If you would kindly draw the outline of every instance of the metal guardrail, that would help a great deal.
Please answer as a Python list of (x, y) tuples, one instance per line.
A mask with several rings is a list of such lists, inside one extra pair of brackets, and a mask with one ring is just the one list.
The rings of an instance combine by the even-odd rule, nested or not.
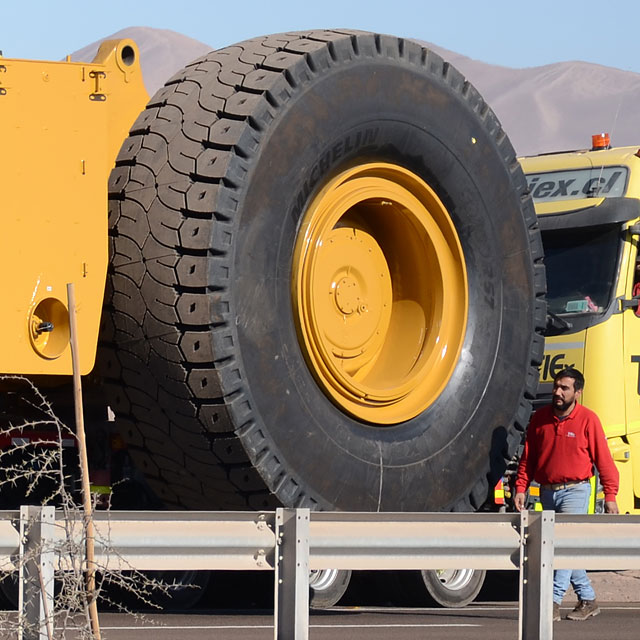
[[(526, 640), (552, 639), (552, 576), (554, 568), (617, 569), (640, 569), (640, 516), (575, 516), (545, 511), (516, 514), (460, 513), (353, 513), (311, 512), (307, 509), (279, 509), (274, 512), (102, 512), (94, 513), (96, 564), (104, 569), (117, 570), (192, 569), (275, 570), (274, 636), (278, 640), (308, 639), (309, 569), (422, 569), (445, 568), (520, 569), (519, 639)], [(0, 512), (0, 570), (20, 569), (20, 605), (23, 615), (39, 633), (24, 635), (22, 640), (47, 639), (46, 625), (52, 623), (46, 612), (53, 611), (53, 571), (69, 569), (71, 561), (65, 549), (82, 544), (83, 530), (81, 513), (67, 520), (51, 507), (22, 507), (21, 512)]]

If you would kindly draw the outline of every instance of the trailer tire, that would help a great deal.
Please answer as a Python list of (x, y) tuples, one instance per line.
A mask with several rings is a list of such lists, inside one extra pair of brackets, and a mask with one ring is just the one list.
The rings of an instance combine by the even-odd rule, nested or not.
[(482, 588), (486, 574), (485, 570), (459, 569), (455, 570), (422, 570), (420, 574), (430, 600), (441, 607), (456, 608), (465, 607), (474, 600)]
[(206, 55), (175, 75), (152, 99), (124, 143), (110, 181), (111, 262), (103, 338), (103, 364), (114, 409), (131, 452), (156, 494), (169, 506), (192, 508), (267, 508), (279, 504), (317, 509), (430, 511), (478, 509), (519, 444), (535, 393), (545, 317), (542, 248), (533, 206), (511, 144), (480, 95), (452, 66), (416, 42), (361, 32), (319, 31), (262, 37)]
[(146, 579), (158, 582), (168, 587), (165, 593), (155, 588), (146, 598), (155, 606), (165, 610), (181, 611), (191, 609), (201, 602), (203, 598), (210, 579), (211, 572), (204, 570), (176, 570), (168, 571), (159, 570), (144, 572)]
[(310, 591), (309, 598), (309, 604), (312, 609), (327, 609), (337, 604), (348, 589), (351, 577), (351, 570), (344, 570), (326, 569), (322, 570), (312, 571), (309, 580)]
[[(101, 601), (118, 610), (124, 609), (134, 611), (139, 611), (159, 609), (167, 611), (182, 611), (192, 609), (202, 601), (210, 581), (211, 572), (203, 570), (149, 570), (136, 573), (123, 571), (122, 580), (106, 579), (101, 586)], [(138, 581), (137, 590), (130, 586)]]
[(3, 597), (13, 610), (18, 609), (19, 597), (18, 571), (11, 573), (5, 573), (1, 576), (0, 585), (0, 591)]
[(389, 572), (386, 576), (386, 582), (391, 587), (393, 603), (399, 606), (412, 606), (416, 607), (433, 606), (452, 608), (458, 608), (465, 607), (477, 597), (483, 586), (487, 572), (483, 570), (459, 569), (441, 570), (401, 571)]

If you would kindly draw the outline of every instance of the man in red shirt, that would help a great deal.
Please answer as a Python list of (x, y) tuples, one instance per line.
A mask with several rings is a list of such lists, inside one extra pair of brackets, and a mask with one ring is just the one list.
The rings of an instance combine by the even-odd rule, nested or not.
[[(616, 499), (619, 483), (619, 474), (611, 455), (600, 420), (595, 413), (578, 403), (584, 386), (584, 376), (576, 369), (569, 366), (555, 376), (551, 404), (537, 410), (530, 420), (523, 454), (520, 461), (516, 478), (514, 503), (518, 512), (524, 508), (526, 490), (533, 479), (540, 484), (540, 495), (543, 508), (561, 513), (587, 513), (591, 494), (590, 478), (594, 475), (593, 466), (597, 468), (605, 494), (605, 513), (619, 513)], [(554, 574), (553, 609), (554, 620), (560, 620), (560, 604), (571, 582), (578, 599), (578, 604), (566, 618), (572, 620), (585, 620), (600, 613), (590, 581), (585, 570), (556, 570)]]

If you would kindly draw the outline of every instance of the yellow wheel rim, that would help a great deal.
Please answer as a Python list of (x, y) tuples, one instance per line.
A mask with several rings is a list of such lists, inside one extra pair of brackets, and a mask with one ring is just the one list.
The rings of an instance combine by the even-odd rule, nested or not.
[(411, 419), (430, 406), (446, 385), (459, 358), (465, 334), (468, 309), (467, 279), (463, 252), (449, 212), (433, 190), (418, 176), (399, 166), (379, 163), (362, 165), (346, 171), (329, 182), (315, 198), (304, 217), (294, 253), (293, 276), (293, 304), (300, 341), (312, 373), (333, 402), (354, 417), (374, 424), (389, 425)]

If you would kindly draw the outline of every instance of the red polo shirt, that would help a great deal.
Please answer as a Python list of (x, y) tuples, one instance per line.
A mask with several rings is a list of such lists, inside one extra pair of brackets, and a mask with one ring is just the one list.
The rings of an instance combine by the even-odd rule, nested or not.
[(619, 484), (619, 474), (611, 455), (603, 429), (599, 419), (595, 413), (582, 405), (577, 404), (569, 416), (561, 420), (556, 417), (550, 404), (534, 412), (529, 425), (524, 450), (518, 469), (515, 486), (517, 492), (525, 492), (532, 479), (542, 485), (584, 480), (593, 476), (593, 464), (597, 468), (605, 495), (605, 501), (615, 500)]

